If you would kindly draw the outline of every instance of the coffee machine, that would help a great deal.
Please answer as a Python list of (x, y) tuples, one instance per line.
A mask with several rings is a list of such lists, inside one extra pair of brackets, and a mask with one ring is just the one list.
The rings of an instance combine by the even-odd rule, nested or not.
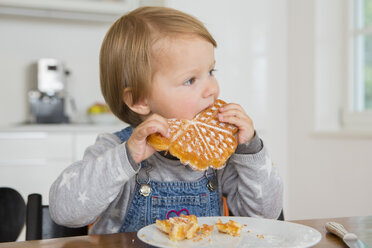
[(44, 58), (37, 61), (37, 90), (33, 90), (28, 93), (29, 102), (31, 110), (31, 123), (69, 123), (69, 118), (65, 112), (66, 93), (65, 92), (66, 80), (69, 74), (61, 60), (49, 58)]

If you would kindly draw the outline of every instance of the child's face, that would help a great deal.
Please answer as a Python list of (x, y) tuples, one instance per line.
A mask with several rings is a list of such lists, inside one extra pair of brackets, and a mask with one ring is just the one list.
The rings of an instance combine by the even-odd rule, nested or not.
[(219, 88), (218, 83), (213, 74), (215, 64), (214, 51), (214, 46), (209, 42), (196, 36), (179, 36), (171, 38), (163, 38), (156, 42), (153, 47), (153, 59), (152, 63), (154, 70), (152, 81), (152, 89), (148, 101), (151, 112), (159, 114), (166, 118), (191, 119), (202, 110), (212, 105), (219, 95)]

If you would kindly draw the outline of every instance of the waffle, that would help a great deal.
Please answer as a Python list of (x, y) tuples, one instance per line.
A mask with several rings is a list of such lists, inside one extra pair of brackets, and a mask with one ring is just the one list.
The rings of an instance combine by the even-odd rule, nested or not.
[(220, 219), (219, 219), (215, 225), (217, 227), (218, 231), (224, 233), (234, 236), (240, 236), (241, 231), (242, 227), (242, 225), (232, 220), (228, 220), (230, 221), (226, 223), (222, 223)]
[(198, 224), (197, 219), (195, 215), (190, 215), (186, 216), (182, 214), (181, 213), (181, 217), (176, 217), (170, 218), (167, 220), (156, 220), (156, 224), (157, 228), (161, 230), (163, 232), (169, 235), (169, 239), (173, 241), (178, 241), (186, 239), (191, 239), (197, 236), (200, 228)]
[(168, 119), (170, 138), (163, 137), (158, 133), (153, 134), (148, 137), (148, 142), (156, 151), (169, 151), (170, 154), (180, 159), (183, 164), (188, 164), (193, 169), (199, 171), (204, 171), (210, 167), (216, 169), (220, 169), (224, 167), (227, 160), (235, 150), (237, 146), (237, 142), (235, 135), (237, 128), (233, 125), (227, 123), (219, 122), (217, 115), (219, 108), (227, 103), (219, 99), (215, 101), (214, 105), (200, 112), (194, 119), (190, 120)]

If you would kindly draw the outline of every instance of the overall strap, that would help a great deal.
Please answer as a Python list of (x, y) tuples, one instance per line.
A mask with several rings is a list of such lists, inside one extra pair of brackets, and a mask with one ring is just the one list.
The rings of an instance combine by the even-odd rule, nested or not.
[(114, 133), (121, 141), (122, 143), (128, 140), (132, 134), (134, 129), (132, 126), (129, 126), (125, 128), (120, 131)]

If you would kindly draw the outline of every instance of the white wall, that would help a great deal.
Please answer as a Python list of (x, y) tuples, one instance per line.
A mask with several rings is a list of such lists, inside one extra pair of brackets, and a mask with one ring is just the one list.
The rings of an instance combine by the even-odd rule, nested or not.
[[(345, 24), (347, 1), (331, 0), (324, 1), (288, 0), (288, 19), (288, 68), (289, 84), (288, 88), (289, 168), (289, 200), (288, 217), (292, 219), (371, 215), (372, 211), (372, 182), (370, 178), (372, 171), (372, 158), (371, 154), (372, 142), (371, 135), (361, 135), (345, 134), (340, 128), (340, 111), (343, 105), (341, 100), (343, 89), (347, 81), (345, 61), (347, 51), (344, 43), (345, 31), (340, 25)], [(334, 123), (338, 115), (338, 123)]]

